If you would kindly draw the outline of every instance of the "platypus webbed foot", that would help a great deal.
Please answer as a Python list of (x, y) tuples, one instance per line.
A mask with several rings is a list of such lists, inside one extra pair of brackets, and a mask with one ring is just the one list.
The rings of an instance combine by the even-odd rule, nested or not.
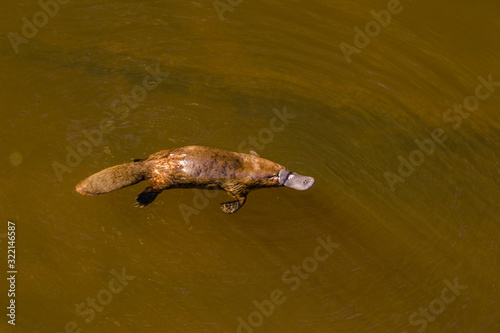
[(224, 213), (229, 214), (235, 213), (237, 211), (243, 206), (246, 200), (246, 196), (238, 196), (231, 194), (229, 194), (237, 199), (238, 200), (229, 202), (221, 203), (221, 208)]
[(145, 189), (138, 195), (136, 199), (137, 203), (136, 202), (136, 207), (142, 208), (154, 201), (158, 194), (159, 194), (163, 191), (161, 190), (157, 190), (150, 186)]
[(229, 214), (235, 213), (238, 210), (242, 207), (242, 203), (241, 205), (239, 201), (234, 201), (230, 202), (226, 202), (221, 204), (221, 208), (224, 213)]

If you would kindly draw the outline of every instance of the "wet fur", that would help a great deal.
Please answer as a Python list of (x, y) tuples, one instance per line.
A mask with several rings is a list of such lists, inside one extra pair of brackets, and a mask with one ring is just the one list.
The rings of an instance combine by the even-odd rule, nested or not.
[(223, 189), (236, 200), (222, 204), (222, 210), (226, 213), (233, 213), (243, 206), (250, 191), (261, 188), (280, 186), (278, 178), (279, 171), (285, 167), (271, 161), (252, 155), (232, 152), (214, 148), (198, 146), (189, 146), (157, 152), (146, 159), (138, 159), (132, 162), (108, 168), (89, 177), (78, 184), (76, 189), (80, 194), (91, 195), (102, 194), (135, 184), (143, 180), (149, 180), (151, 184), (137, 198), (138, 206), (144, 207), (153, 201), (163, 190), (177, 188)]

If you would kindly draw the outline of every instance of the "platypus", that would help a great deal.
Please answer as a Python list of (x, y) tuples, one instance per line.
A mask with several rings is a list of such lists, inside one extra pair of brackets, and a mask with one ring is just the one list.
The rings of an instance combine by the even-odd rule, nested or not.
[(250, 191), (262, 188), (286, 186), (298, 190), (305, 190), (311, 188), (315, 182), (314, 178), (300, 175), (290, 171), (281, 165), (253, 154), (238, 153), (215, 148), (199, 146), (187, 146), (160, 151), (144, 159), (137, 159), (132, 162), (114, 166), (103, 170), (83, 180), (75, 188), (80, 194), (89, 195), (96, 195), (106, 193), (132, 185), (144, 180), (149, 180), (151, 185), (136, 197), (138, 207), (143, 207), (154, 201), (158, 194), (167, 189), (182, 188), (224, 189), (235, 201), (221, 203), (222, 212), (229, 214), (234, 213), (243, 206)]

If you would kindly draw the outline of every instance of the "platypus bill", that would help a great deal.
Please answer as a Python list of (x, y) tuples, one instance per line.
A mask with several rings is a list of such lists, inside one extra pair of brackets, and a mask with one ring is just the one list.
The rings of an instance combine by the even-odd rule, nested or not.
[(158, 194), (167, 189), (183, 188), (223, 189), (236, 200), (220, 204), (224, 213), (234, 213), (243, 206), (250, 191), (261, 188), (286, 186), (298, 190), (305, 190), (311, 188), (315, 182), (314, 178), (300, 175), (292, 172), (279, 164), (255, 155), (232, 152), (215, 148), (199, 146), (188, 146), (161, 151), (153, 154), (146, 159), (138, 159), (133, 162), (110, 167), (90, 176), (82, 181), (75, 188), (80, 194), (89, 195), (95, 195), (107, 193), (148, 179), (151, 185), (138, 195), (136, 199), (139, 207), (143, 207), (153, 202)]

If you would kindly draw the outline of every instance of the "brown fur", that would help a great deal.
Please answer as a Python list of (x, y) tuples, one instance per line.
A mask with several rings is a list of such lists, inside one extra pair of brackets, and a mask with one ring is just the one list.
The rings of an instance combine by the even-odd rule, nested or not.
[(142, 207), (150, 203), (164, 190), (174, 188), (190, 188), (223, 189), (236, 201), (221, 204), (223, 211), (227, 213), (233, 213), (244, 205), (248, 192), (260, 188), (280, 186), (278, 174), (284, 167), (271, 161), (252, 155), (227, 151), (215, 148), (196, 146), (188, 146), (157, 152), (146, 159), (109, 168), (92, 175), (78, 184), (76, 189), (80, 194), (93, 195), (105, 193), (145, 180), (149, 180), (152, 186), (145, 189), (137, 198), (138, 203)]

